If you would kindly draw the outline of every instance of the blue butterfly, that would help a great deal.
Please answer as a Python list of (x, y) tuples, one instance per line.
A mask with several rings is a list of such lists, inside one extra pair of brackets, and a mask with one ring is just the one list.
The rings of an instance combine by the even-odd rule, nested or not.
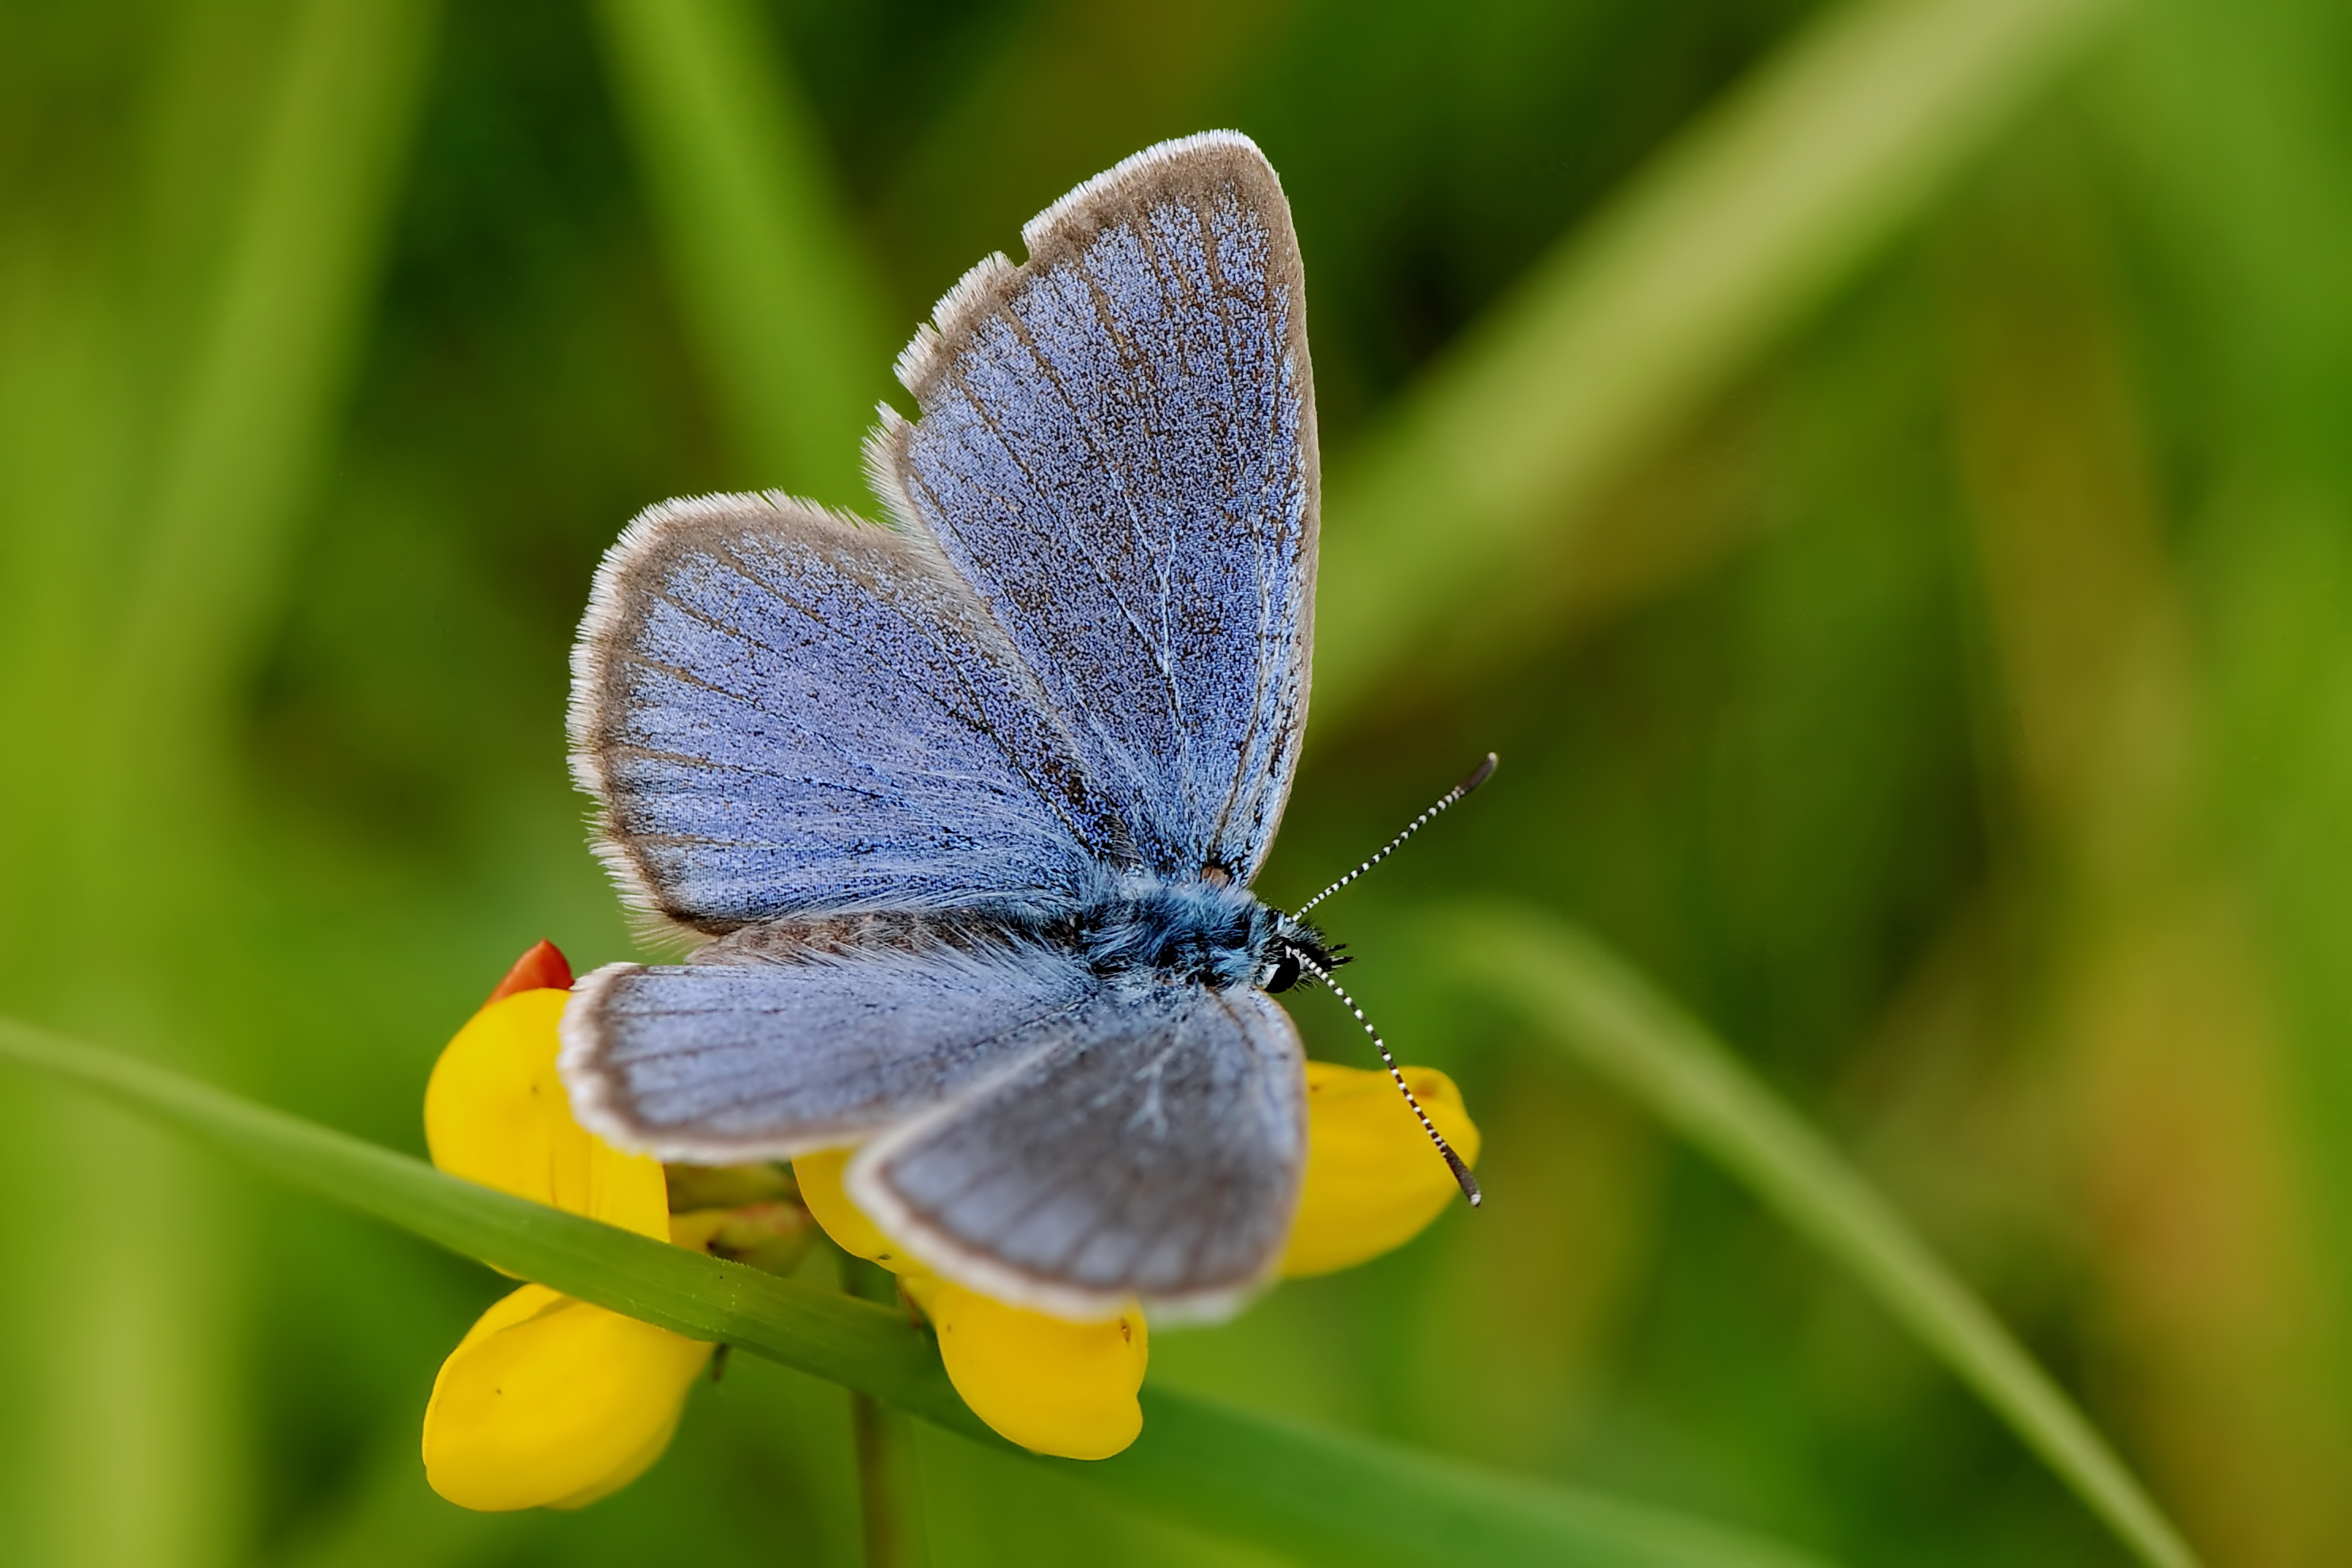
[(600, 851), (631, 902), (708, 942), (684, 965), (612, 964), (583, 980), (563, 1020), (562, 1070), (579, 1119), (613, 1142), (673, 1161), (721, 1164), (856, 1144), (847, 1190), (883, 1230), (939, 1272), (1002, 1299), (1077, 1318), (1115, 1313), (1129, 1298), (1192, 1317), (1230, 1310), (1278, 1261), (1301, 1186), (1306, 1126), (1299, 1037), (1272, 993), (1338, 964), (1317, 930), (1250, 893), (1290, 790), (1307, 707), (1319, 491), (1300, 257), (1278, 177), (1246, 137), (1217, 132), (1155, 146), (1079, 187), (1024, 226), (1025, 263), (990, 256), (945, 295), (896, 366), (921, 413), (911, 424), (886, 406), (866, 458), (893, 526), (878, 528), (779, 494), (676, 500), (639, 515), (602, 565), (574, 655), (570, 741), (576, 780), (601, 805)]

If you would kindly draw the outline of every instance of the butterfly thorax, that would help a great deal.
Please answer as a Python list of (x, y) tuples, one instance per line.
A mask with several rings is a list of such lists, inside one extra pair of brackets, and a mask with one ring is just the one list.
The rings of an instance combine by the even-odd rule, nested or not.
[(1313, 928), (1266, 904), (1239, 882), (1158, 877), (1145, 874), (1111, 882), (1077, 910), (1076, 936), (1091, 966), (1099, 973), (1149, 975), (1192, 982), (1221, 990), (1242, 985), (1284, 990), (1297, 978), (1300, 950), (1326, 965), (1334, 962)]

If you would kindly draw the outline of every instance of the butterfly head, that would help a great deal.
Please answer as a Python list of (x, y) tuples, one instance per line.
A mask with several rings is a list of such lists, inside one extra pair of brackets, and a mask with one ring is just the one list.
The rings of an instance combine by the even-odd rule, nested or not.
[(1327, 972), (1350, 961), (1337, 944), (1328, 943), (1320, 931), (1299, 917), (1268, 908), (1271, 941), (1265, 945), (1253, 982), (1259, 989), (1276, 994), (1288, 990), (1318, 969)]

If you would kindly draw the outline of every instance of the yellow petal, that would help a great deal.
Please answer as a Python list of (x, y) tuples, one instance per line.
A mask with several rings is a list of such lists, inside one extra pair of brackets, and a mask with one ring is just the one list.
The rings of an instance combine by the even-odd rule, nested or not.
[[(1310, 1060), (1307, 1065), (1309, 1123), (1308, 1155), (1301, 1202), (1280, 1271), (1290, 1278), (1326, 1273), (1362, 1262), (1409, 1241), (1459, 1195), (1455, 1182), (1388, 1074)], [(1480, 1138), (1451, 1079), (1431, 1068), (1407, 1068), (1403, 1073), (1432, 1121), (1466, 1163), (1475, 1163)]]
[(855, 1151), (843, 1148), (796, 1157), (792, 1164), (803, 1204), (829, 1237), (845, 1252), (875, 1262), (895, 1273), (903, 1273), (919, 1267), (888, 1238), (848, 1199), (844, 1184), (844, 1172)]
[(453, 1503), (478, 1510), (581, 1507), (631, 1482), (661, 1455), (676, 1427), (687, 1392), (709, 1358), (710, 1346), (530, 1284), (491, 1306), (446, 1360), (436, 1379), (424, 1423), (423, 1453), (428, 1480), (436, 1491)]
[(555, 1064), (560, 1045), (556, 1029), (569, 993), (541, 989), (520, 992), (487, 1005), (457, 1034), (437, 1062), (425, 1096), (426, 1134), (434, 1163), (445, 1171), (485, 1185), (665, 1240), (670, 1236), (663, 1168), (651, 1157), (625, 1154), (590, 1134), (573, 1121)]
[(909, 1273), (907, 1285), (933, 1323), (950, 1380), (969, 1406), (998, 1435), (1035, 1452), (1076, 1459), (1107, 1458), (1127, 1448), (1141, 1431), (1142, 1417), (1137, 1396), (1148, 1363), (1148, 1332), (1142, 1312), (1135, 1305), (1108, 1321), (1076, 1322), (1008, 1305), (935, 1277)]

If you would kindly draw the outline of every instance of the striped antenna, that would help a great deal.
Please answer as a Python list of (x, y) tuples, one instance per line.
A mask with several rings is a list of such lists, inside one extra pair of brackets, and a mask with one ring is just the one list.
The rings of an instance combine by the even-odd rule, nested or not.
[(1471, 773), (1415, 818), (1385, 847), (1300, 907), (1294, 914), (1303, 917), (1307, 912), (1374, 868), (1431, 821), (1487, 781), (1497, 765), (1497, 756), (1491, 752)]
[[(1438, 1152), (1444, 1157), (1472, 1208), (1482, 1206), (1483, 1194), (1467, 1166), (1432, 1121), (1403, 1077), (1386, 1044), (1358, 1005), (1334, 980), (1329, 971), (1309, 954), (1294, 946), (1288, 950), (1299, 963), (1348, 1008), (1375, 1046), (1392, 1079)], [(1484, 770), (1453, 797), (1475, 786), (1493, 766), (1491, 754)]]

